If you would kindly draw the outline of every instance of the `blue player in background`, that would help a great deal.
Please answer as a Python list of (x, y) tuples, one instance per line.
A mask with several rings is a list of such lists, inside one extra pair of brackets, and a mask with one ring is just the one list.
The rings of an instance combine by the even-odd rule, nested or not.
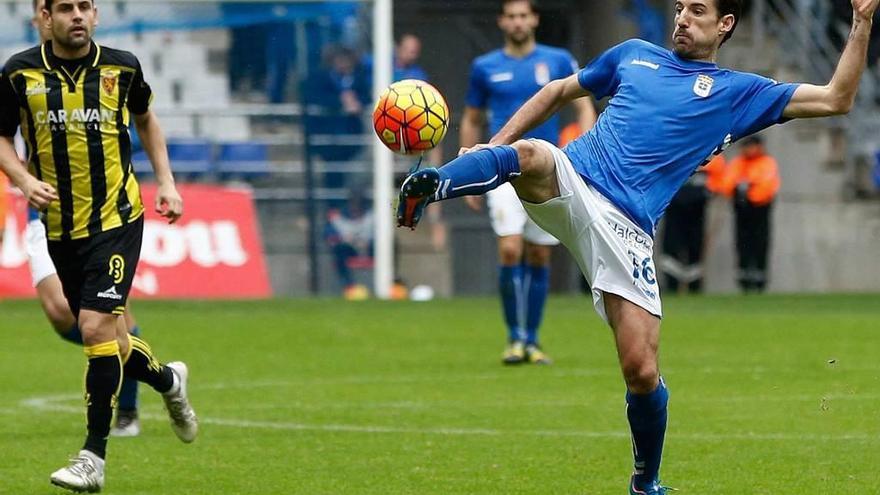
[[(487, 112), (490, 134), (497, 133), (514, 112), (550, 81), (570, 76), (578, 70), (578, 64), (568, 50), (537, 44), (534, 34), (540, 20), (532, 0), (503, 0), (497, 23), (504, 35), (504, 47), (478, 57), (472, 64), (465, 108), (460, 131), (460, 145), (468, 148), (480, 142)], [(552, 247), (560, 242), (529, 219), (512, 186), (504, 185), (486, 194), (493, 231), (498, 239), (499, 285), (508, 343), (503, 356), (504, 364), (534, 363), (550, 364), (551, 360), (541, 348), (538, 335), (549, 287), (549, 265)], [(560, 131), (560, 118), (555, 115), (529, 132), (525, 136), (557, 143)], [(589, 97), (574, 101), (580, 126), (586, 130), (594, 125), (596, 114)], [(479, 212), (482, 202), (480, 196), (466, 196), (467, 205)]]
[[(427, 202), (471, 194), (480, 194), (511, 181), (532, 219), (568, 247), (592, 287), (595, 310), (613, 328), (620, 364), (626, 384), (627, 415), (631, 430), (635, 470), (628, 489), (631, 495), (664, 495), (667, 491), (658, 480), (666, 428), (668, 392), (659, 372), (658, 359), (661, 307), (652, 254), (654, 228), (673, 196), (692, 173), (709, 158), (741, 138), (790, 119), (842, 115), (852, 109), (865, 63), (873, 16), (880, 0), (851, 0), (854, 13), (850, 36), (831, 81), (825, 85), (779, 83), (761, 76), (719, 68), (715, 63), (719, 47), (733, 34), (742, 11), (742, 0), (679, 0), (674, 3), (675, 20), (672, 51), (635, 39), (610, 48), (574, 76), (550, 83), (524, 105), (487, 144), (461, 150), (463, 154), (440, 169), (427, 169), (411, 175), (401, 187), (398, 224), (414, 228)], [(588, 94), (611, 98), (595, 127), (562, 150), (543, 140), (518, 140), (569, 101)]]

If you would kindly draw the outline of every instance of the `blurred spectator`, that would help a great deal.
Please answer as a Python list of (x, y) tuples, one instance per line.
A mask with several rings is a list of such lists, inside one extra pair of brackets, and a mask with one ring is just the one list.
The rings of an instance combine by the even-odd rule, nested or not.
[(428, 74), (418, 63), (421, 53), (421, 41), (416, 35), (407, 33), (401, 36), (395, 50), (393, 81), (399, 81), (405, 79), (411, 79), (428, 80)]
[(767, 270), (771, 230), (770, 219), (771, 207), (780, 187), (780, 179), (776, 160), (766, 152), (761, 137), (751, 136), (742, 140), (741, 154), (732, 160), (728, 166), (722, 188), (723, 194), (733, 198), (735, 218), (735, 233), (738, 264), (738, 282), (742, 290), (748, 292), (761, 292), (765, 289), (768, 277)]
[(372, 268), (373, 260), (373, 245), (374, 223), (372, 211), (368, 208), (364, 199), (358, 192), (353, 192), (349, 198), (347, 205), (342, 208), (332, 208), (328, 210), (324, 236), (326, 241), (333, 253), (335, 267), (346, 299), (364, 299), (369, 295), (369, 291), (361, 284), (357, 284), (352, 270), (359, 268)]
[(663, 253), (659, 258), (659, 264), (665, 275), (666, 286), (673, 292), (683, 292), (698, 293), (702, 292), (703, 270), (704, 236), (707, 200), (725, 168), (725, 159), (719, 154), (708, 164), (697, 171), (672, 199), (665, 215), (665, 230), (662, 246)]
[[(370, 100), (369, 87), (369, 77), (364, 72), (354, 52), (348, 48), (332, 46), (327, 48), (325, 68), (316, 72), (306, 81), (303, 96), (307, 104), (317, 106), (321, 113), (307, 115), (306, 124), (310, 135), (320, 135), (336, 137), (333, 141), (325, 145), (311, 147), (313, 152), (319, 157), (328, 162), (342, 162), (354, 159), (364, 148), (361, 139), (365, 132), (364, 113)], [(335, 170), (325, 173), (324, 187), (336, 189), (344, 188), (346, 172), (338, 170), (338, 163)]]

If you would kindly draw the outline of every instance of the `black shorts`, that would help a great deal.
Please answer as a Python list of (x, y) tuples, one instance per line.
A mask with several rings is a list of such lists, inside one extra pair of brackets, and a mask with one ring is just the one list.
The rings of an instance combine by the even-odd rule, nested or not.
[(48, 249), (62, 285), (64, 294), (74, 315), (78, 317), (80, 308), (104, 313), (123, 314), (139, 258), (142, 241), (144, 221), (142, 216), (131, 223), (82, 239), (59, 241), (48, 241)]

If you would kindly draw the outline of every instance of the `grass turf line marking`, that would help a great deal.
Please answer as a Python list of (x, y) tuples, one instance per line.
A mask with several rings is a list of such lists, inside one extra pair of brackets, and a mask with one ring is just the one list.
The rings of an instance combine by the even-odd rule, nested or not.
[[(505, 437), (516, 434), (541, 437), (570, 438), (631, 438), (626, 430), (616, 431), (540, 430), (517, 430), (513, 431), (483, 428), (439, 427), (420, 428), (367, 425), (323, 424), (314, 424), (200, 417), (201, 424), (250, 429), (261, 429), (291, 431), (366, 433), (371, 434), (406, 434), (452, 436), (478, 436)], [(666, 436), (677, 440), (710, 441), (748, 440), (753, 441), (836, 441), (870, 443), (880, 443), (880, 437), (868, 434), (825, 435), (807, 434), (765, 433), (747, 432), (737, 434), (671, 433)], [(57, 394), (46, 396), (29, 398), (20, 402), (21, 408), (49, 412), (60, 412), (82, 414), (84, 408), (60, 404), (68, 401), (81, 400), (81, 397), (68, 394)], [(167, 416), (162, 414), (142, 413), (140, 419), (167, 421)]]

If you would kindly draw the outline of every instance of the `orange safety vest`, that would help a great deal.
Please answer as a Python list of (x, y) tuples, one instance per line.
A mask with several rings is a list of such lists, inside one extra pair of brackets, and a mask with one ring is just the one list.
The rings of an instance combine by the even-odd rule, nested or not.
[(776, 161), (772, 156), (766, 154), (750, 159), (741, 155), (732, 160), (727, 168), (721, 187), (722, 194), (732, 197), (738, 184), (747, 183), (748, 187), (746, 197), (749, 202), (756, 206), (762, 206), (771, 203), (779, 190), (781, 182)]
[(705, 173), (706, 177), (705, 187), (711, 192), (717, 194), (723, 194), (724, 180), (727, 168), (727, 164), (723, 155), (716, 155), (709, 163), (702, 167), (699, 171)]
[(558, 144), (559, 148), (564, 148), (568, 144), (575, 139), (579, 137), (583, 134), (578, 122), (572, 122), (563, 128), (560, 133), (559, 138), (559, 142)]

